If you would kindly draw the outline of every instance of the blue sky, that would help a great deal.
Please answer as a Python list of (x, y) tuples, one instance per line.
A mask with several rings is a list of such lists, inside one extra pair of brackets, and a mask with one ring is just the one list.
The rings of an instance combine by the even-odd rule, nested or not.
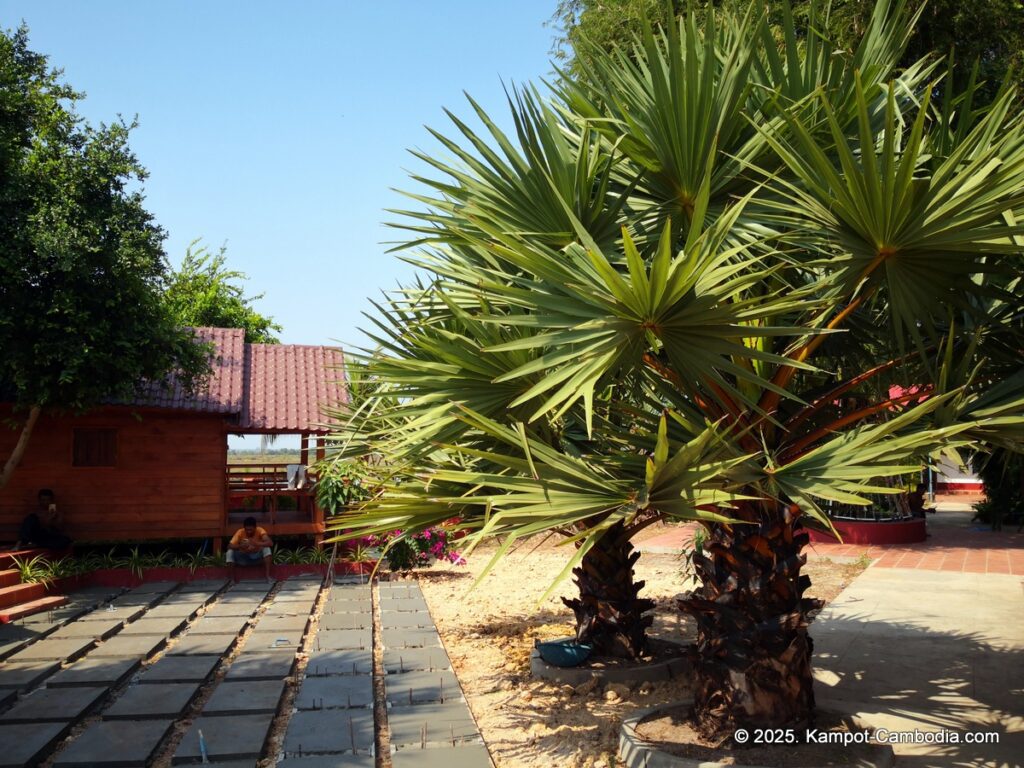
[(131, 146), (151, 174), (146, 183), (147, 207), (169, 234), (165, 246), (171, 263), (179, 262), (189, 242), (200, 236), (211, 249), (227, 243), (229, 265), (249, 274), (248, 292), (266, 294), (258, 306), (284, 326), (283, 342), (361, 344), (362, 311), (370, 309), (367, 299), (410, 275), (410, 269), (384, 251), (398, 233), (383, 226), (389, 208), (409, 205), (390, 188), (416, 189), (406, 171), (421, 168), (406, 149), (437, 149), (423, 125), (451, 132), (443, 107), (468, 117), (464, 89), (508, 126), (502, 83), (521, 83), (549, 76), (554, 29), (544, 26), (555, 10), (556, 0), (481, 1), (257, 1), (0, 0), (0, 25), (10, 30), (23, 20), (29, 25), (32, 50), (47, 54), (69, 83), (87, 94), (78, 111), (92, 123), (139, 116)]

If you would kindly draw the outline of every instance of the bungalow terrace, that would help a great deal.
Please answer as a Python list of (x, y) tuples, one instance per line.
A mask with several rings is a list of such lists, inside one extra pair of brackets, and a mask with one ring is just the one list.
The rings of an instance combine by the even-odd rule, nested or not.
[[(15, 541), (20, 520), (36, 507), (36, 494), (41, 487), (55, 491), (65, 531), (76, 540), (145, 540), (175, 538), (210, 538), (216, 552), (246, 516), (255, 516), (272, 535), (312, 534), (319, 545), (325, 529), (323, 510), (317, 506), (313, 488), (316, 479), (308, 469), (311, 457), (323, 458), (324, 438), (333, 423), (321, 409), (347, 402), (341, 349), (326, 346), (248, 344), (241, 329), (197, 328), (197, 337), (215, 346), (212, 375), (203, 390), (188, 395), (175, 383), (146, 386), (131, 402), (107, 405), (82, 415), (41, 415), (22, 461), (7, 486), (0, 491), (0, 540)], [(300, 435), (299, 463), (229, 464), (228, 437), (233, 434)], [(19, 433), (6, 429), (0, 431), (0, 461), (12, 451)], [(12, 417), (12, 406), (0, 403), (0, 419)]]

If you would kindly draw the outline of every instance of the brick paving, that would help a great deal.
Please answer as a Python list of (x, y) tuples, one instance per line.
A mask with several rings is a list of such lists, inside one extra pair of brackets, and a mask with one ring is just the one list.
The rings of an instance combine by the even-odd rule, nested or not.
[[(811, 543), (806, 550), (809, 559), (856, 560), (866, 555), (876, 567), (942, 571), (968, 573), (1024, 575), (1024, 533), (1017, 533), (1015, 528), (993, 531), (983, 525), (970, 523), (971, 513), (962, 508), (967, 505), (950, 505), (949, 510), (940, 506), (938, 513), (927, 517), (929, 536), (924, 542), (875, 546), (859, 544), (825, 543)], [(645, 540), (638, 546), (643, 553), (678, 553), (688, 547), (697, 527), (696, 523), (676, 526), (663, 533)]]

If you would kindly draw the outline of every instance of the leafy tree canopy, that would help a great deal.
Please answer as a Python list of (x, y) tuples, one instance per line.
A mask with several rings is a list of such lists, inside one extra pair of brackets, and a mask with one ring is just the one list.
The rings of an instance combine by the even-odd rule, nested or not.
[(166, 297), (173, 313), (181, 324), (191, 326), (207, 326), (244, 329), (246, 343), (276, 343), (280, 340), (274, 335), (282, 329), (271, 317), (260, 314), (251, 306), (264, 295), (246, 297), (240, 281), (248, 279), (245, 273), (227, 268), (226, 248), (222, 246), (217, 253), (212, 253), (197, 240), (189, 245), (180, 268), (171, 272)]
[[(978, 79), (985, 82), (977, 94), (980, 101), (989, 102), (1007, 80), (1019, 88), (1024, 82), (1024, 4), (1017, 0), (909, 0), (907, 6), (911, 13), (920, 13), (899, 65), (904, 67), (931, 53), (944, 57), (955, 50), (954, 82), (961, 89), (970, 79), (976, 61), (978, 66)], [(582, 65), (578, 57), (583, 39), (607, 51), (617, 46), (629, 49), (646, 24), (664, 26), (670, 13), (677, 17), (693, 7), (701, 15), (710, 6), (742, 15), (751, 4), (746, 0), (561, 0), (551, 23), (559, 29), (553, 52), (575, 71)], [(826, 8), (824, 35), (846, 52), (853, 52), (865, 34), (875, 5), (874, 0), (793, 0), (789, 3), (801, 34), (806, 35), (815, 11)], [(774, 22), (779, 22), (786, 0), (764, 0)]]
[(61, 81), (61, 71), (49, 69), (46, 57), (30, 50), (26, 28), (0, 32), (0, 398), (37, 416), (41, 408), (84, 410), (109, 398), (128, 396), (142, 379), (158, 380), (176, 370), (185, 386), (194, 386), (208, 370), (208, 353), (169, 311), (162, 295), (167, 268), (162, 247), (164, 233), (145, 209), (140, 184), (147, 174), (127, 144), (132, 125), (122, 121), (97, 127), (86, 124), (75, 112), (75, 103), (83, 96)]

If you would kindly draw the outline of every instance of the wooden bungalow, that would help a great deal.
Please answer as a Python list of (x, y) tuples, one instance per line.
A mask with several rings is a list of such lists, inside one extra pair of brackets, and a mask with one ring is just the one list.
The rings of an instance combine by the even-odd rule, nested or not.
[[(37, 490), (48, 487), (55, 492), (66, 532), (78, 541), (210, 538), (216, 551), (246, 516), (254, 516), (272, 535), (308, 534), (320, 541), (325, 530), (324, 511), (316, 505), (311, 459), (323, 458), (324, 436), (333, 424), (321, 409), (347, 402), (341, 349), (322, 346), (247, 344), (241, 329), (199, 328), (196, 334), (216, 347), (212, 376), (203, 390), (189, 396), (178, 386), (151, 386), (129, 403), (105, 406), (83, 415), (40, 416), (22, 461), (7, 486), (0, 491), (0, 540), (15, 540), (20, 519), (35, 507)], [(298, 463), (228, 464), (228, 436), (233, 434), (300, 435), (301, 455)], [(13, 449), (18, 432), (4, 428), (0, 432), (0, 461)], [(0, 405), (0, 419), (11, 416), (10, 405)]]

